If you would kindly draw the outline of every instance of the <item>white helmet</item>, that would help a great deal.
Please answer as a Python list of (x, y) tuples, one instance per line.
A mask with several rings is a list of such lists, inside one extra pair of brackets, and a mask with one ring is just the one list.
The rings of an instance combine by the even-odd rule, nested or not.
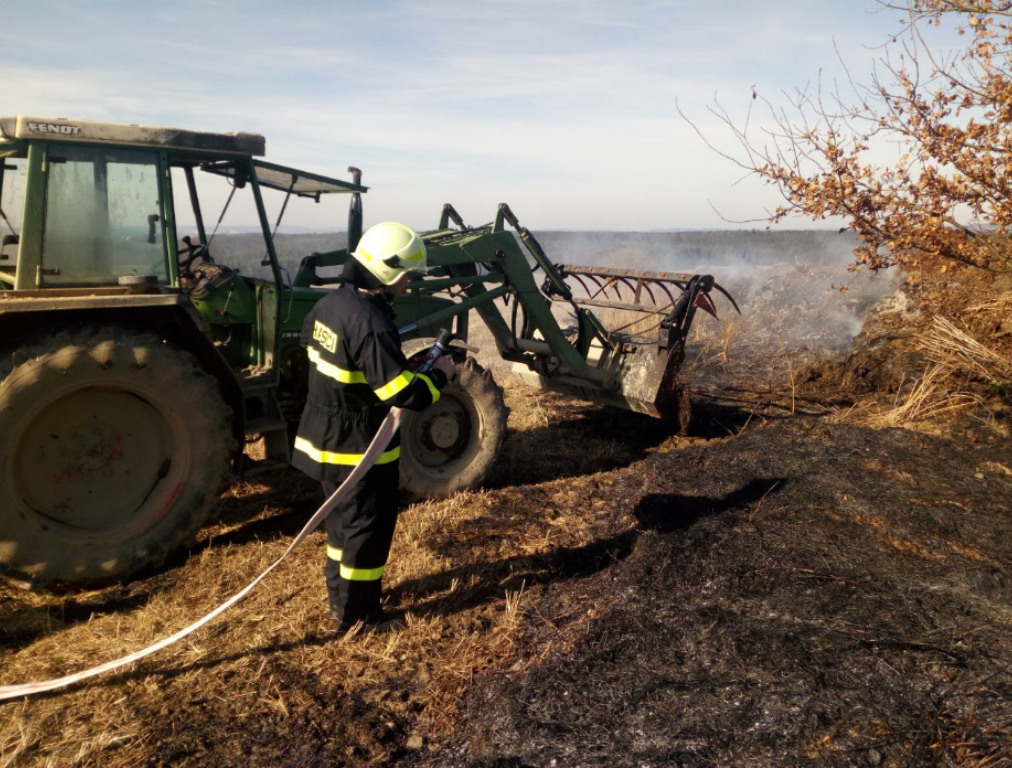
[(351, 255), (377, 279), (384, 285), (392, 285), (406, 272), (427, 270), (426, 251), (423, 241), (413, 230), (402, 224), (390, 222), (384, 222), (369, 228), (362, 236), (355, 251)]

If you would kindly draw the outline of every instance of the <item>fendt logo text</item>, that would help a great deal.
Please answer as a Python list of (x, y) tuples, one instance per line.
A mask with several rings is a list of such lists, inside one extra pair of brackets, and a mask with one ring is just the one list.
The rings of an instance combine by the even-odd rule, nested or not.
[(27, 125), (29, 130), (36, 133), (45, 133), (76, 136), (81, 134), (81, 128), (77, 126), (32, 122), (28, 122)]

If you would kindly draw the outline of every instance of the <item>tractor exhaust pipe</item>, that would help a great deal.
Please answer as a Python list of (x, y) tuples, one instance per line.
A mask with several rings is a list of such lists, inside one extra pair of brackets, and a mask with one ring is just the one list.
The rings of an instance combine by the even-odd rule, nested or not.
[[(356, 192), (352, 194), (349, 206), (348, 221), (348, 244), (347, 248), (350, 255), (356, 249), (363, 232), (363, 209), (360, 193)], [(349, 167), (348, 172), (352, 174), (353, 182), (357, 185), (361, 185), (362, 171), (355, 167)]]

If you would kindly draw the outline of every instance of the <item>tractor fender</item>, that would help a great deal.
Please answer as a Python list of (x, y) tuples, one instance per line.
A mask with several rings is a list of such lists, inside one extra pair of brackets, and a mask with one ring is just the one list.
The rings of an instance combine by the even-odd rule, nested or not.
[(202, 368), (217, 379), (225, 402), (233, 412), (232, 430), (237, 448), (232, 458), (233, 466), (237, 466), (245, 440), (244, 396), (237, 378), (210, 338), (203, 320), (187, 298), (179, 295), (152, 295), (96, 297), (63, 296), (41, 297), (37, 294), (31, 298), (0, 299), (0, 347), (8, 348), (19, 339), (86, 324), (126, 325), (155, 332), (174, 345), (189, 352), (196, 357)]

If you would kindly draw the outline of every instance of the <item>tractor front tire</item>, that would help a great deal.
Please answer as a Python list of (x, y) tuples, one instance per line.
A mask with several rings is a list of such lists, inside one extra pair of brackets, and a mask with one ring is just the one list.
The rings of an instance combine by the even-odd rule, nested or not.
[(6, 349), (0, 359), (0, 567), (33, 584), (89, 586), (123, 579), (161, 564), (171, 551), (189, 542), (212, 514), (235, 446), (231, 410), (224, 401), (217, 380), (202, 369), (192, 354), (172, 346), (153, 333), (123, 326), (82, 326)]
[(476, 488), (484, 481), (500, 454), (506, 435), (509, 410), (504, 403), (503, 391), (485, 369), (472, 358), (467, 358), (458, 368), (458, 377), (442, 391), (439, 400), (422, 412), (405, 411), (401, 428), (400, 484), (402, 491), (412, 500), (442, 498), (461, 490)]

